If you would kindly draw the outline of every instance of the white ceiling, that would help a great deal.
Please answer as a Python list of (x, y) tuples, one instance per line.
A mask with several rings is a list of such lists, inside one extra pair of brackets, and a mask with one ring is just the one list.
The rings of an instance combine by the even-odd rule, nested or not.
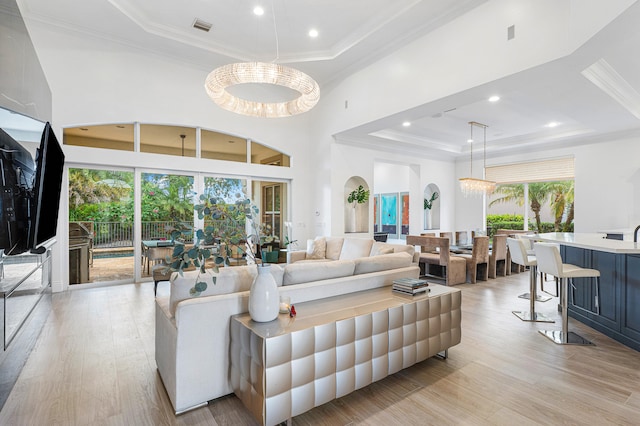
[[(178, 1), (172, 0), (137, 1), (133, 0), (20, 0), (21, 12), (28, 18), (69, 29), (112, 39), (176, 58), (207, 70), (234, 61), (257, 60), (289, 63), (314, 77), (323, 89), (406, 43), (435, 29), (487, 0), (207, 0)], [(468, 156), (469, 120), (487, 124), (487, 156), (526, 150), (601, 141), (616, 135), (640, 133), (640, 56), (634, 52), (640, 52), (640, 5), (634, 3), (624, 15), (569, 57), (377, 121), (343, 133), (338, 137), (342, 142), (384, 150), (398, 150), (415, 155), (448, 158)], [(213, 24), (209, 33), (191, 27), (196, 18)], [(590, 78), (609, 90), (608, 94), (581, 73), (591, 66)], [(256, 4), (264, 6), (265, 14), (259, 18), (251, 12)], [(494, 103), (486, 102), (487, 93), (501, 95), (501, 101)], [(307, 34), (313, 27), (320, 35), (313, 40)], [(481, 129), (474, 129), (474, 140), (481, 140)], [(551, 121), (561, 123), (555, 128), (544, 127)], [(401, 122), (411, 120), (411, 127), (403, 127)]]

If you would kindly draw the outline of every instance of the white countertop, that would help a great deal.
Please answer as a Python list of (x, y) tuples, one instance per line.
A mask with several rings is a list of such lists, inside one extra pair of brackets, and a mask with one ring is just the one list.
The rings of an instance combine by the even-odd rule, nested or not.
[(622, 254), (640, 254), (640, 243), (635, 243), (632, 241), (623, 241), (610, 239), (606, 239), (604, 233), (570, 233), (557, 232), (553, 233), (547, 233), (530, 236), (531, 238), (542, 241), (557, 243), (568, 246), (593, 250)]

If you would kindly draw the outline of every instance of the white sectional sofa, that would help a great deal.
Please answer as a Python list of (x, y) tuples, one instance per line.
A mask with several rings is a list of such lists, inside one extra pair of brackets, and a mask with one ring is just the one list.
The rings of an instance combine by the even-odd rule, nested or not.
[[(156, 361), (158, 370), (176, 413), (180, 413), (204, 404), (210, 400), (232, 393), (229, 375), (230, 316), (248, 311), (249, 288), (257, 272), (256, 265), (220, 268), (216, 284), (212, 284), (212, 275), (208, 274), (203, 277), (209, 284), (207, 290), (196, 298), (188, 294), (196, 279), (197, 271), (184, 272), (184, 276), (173, 274), (169, 294), (160, 287), (156, 300)], [(412, 246), (389, 244), (366, 239), (344, 238), (318, 238), (309, 244), (310, 250), (291, 253), (291, 263), (286, 265), (271, 265), (271, 271), (279, 287), (280, 294), (289, 296), (293, 304), (391, 285), (393, 280), (406, 277), (418, 278), (419, 271)]]

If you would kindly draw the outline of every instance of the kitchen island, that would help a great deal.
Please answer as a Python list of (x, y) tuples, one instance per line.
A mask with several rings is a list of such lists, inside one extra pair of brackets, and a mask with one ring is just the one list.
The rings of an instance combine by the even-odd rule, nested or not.
[(601, 313), (597, 314), (596, 297), (596, 280), (592, 278), (575, 279), (575, 289), (569, 288), (568, 310), (569, 316), (640, 352), (640, 243), (609, 239), (605, 239), (605, 234), (593, 233), (546, 233), (535, 236), (535, 240), (560, 244), (560, 250), (563, 262), (587, 268), (596, 269), (601, 272), (599, 293)]

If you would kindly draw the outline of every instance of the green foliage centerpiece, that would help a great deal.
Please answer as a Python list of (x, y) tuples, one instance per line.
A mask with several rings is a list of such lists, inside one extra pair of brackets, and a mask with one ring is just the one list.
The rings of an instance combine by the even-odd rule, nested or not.
[(431, 209), (433, 206), (433, 202), (438, 199), (439, 195), (439, 193), (438, 192), (434, 192), (429, 199), (425, 198), (424, 199), (424, 209), (427, 210), (431, 210)]
[[(213, 272), (218, 272), (218, 268), (223, 265), (229, 265), (229, 259), (234, 247), (245, 255), (249, 263), (258, 263), (259, 253), (261, 245), (274, 241), (277, 237), (263, 234), (269, 230), (267, 226), (258, 225), (259, 209), (250, 200), (239, 197), (232, 205), (221, 198), (200, 195), (198, 203), (193, 206), (200, 219), (205, 221), (205, 229), (197, 229), (184, 225), (171, 229), (171, 237), (174, 242), (185, 241), (193, 234), (194, 242), (192, 246), (184, 244), (175, 244), (169, 265), (170, 270), (177, 271), (182, 277), (185, 270), (196, 268), (199, 272), (194, 287), (190, 290), (191, 296), (197, 296), (207, 289), (207, 283), (199, 279), (202, 274), (206, 274), (208, 266)], [(212, 280), (215, 285), (216, 279), (213, 275)]]
[(370, 192), (369, 190), (365, 190), (363, 186), (359, 185), (357, 189), (353, 190), (349, 195), (347, 199), (348, 203), (353, 203), (354, 208), (356, 204), (361, 204), (365, 203), (369, 198)]

